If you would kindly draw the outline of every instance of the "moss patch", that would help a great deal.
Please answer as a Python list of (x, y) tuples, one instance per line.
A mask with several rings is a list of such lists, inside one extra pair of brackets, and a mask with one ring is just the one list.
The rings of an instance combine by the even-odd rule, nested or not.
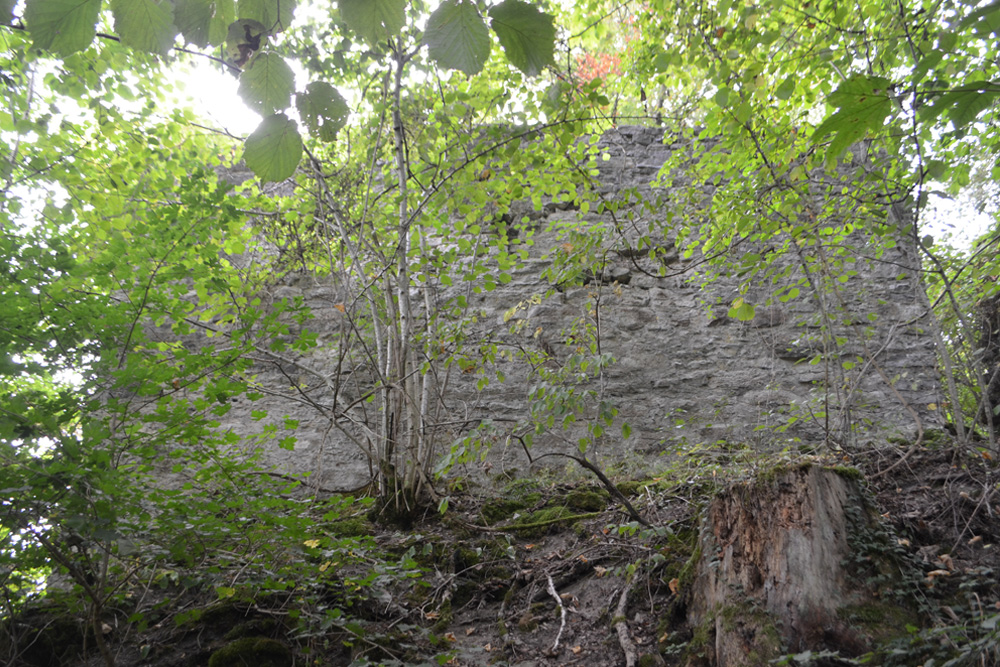
[(585, 488), (577, 488), (569, 492), (565, 499), (566, 505), (574, 510), (594, 512), (606, 509), (610, 500), (610, 495), (605, 489)]
[(262, 637), (246, 637), (234, 641), (213, 653), (208, 662), (208, 667), (291, 667), (293, 663), (293, 655), (290, 649), (279, 641)]
[(528, 509), (538, 504), (541, 500), (541, 493), (534, 492), (513, 498), (493, 499), (483, 506), (482, 511), (483, 516), (488, 524), (492, 525), (508, 519), (512, 517), (517, 513)]
[(365, 537), (373, 534), (374, 528), (370, 522), (362, 518), (351, 518), (332, 522), (326, 525), (326, 531), (331, 535), (337, 537)]
[(520, 521), (506, 527), (520, 537), (525, 538), (539, 537), (548, 533), (550, 529), (559, 524), (571, 524), (581, 520), (592, 518), (599, 516), (598, 512), (582, 514), (576, 514), (566, 506), (558, 506), (544, 508), (525, 517)]
[(889, 604), (878, 601), (873, 601), (865, 604), (845, 605), (837, 610), (838, 618), (851, 626), (860, 630), (871, 643), (878, 644), (891, 640), (906, 634), (906, 626), (920, 626), (921, 622), (916, 614), (902, 605), (896, 604)]

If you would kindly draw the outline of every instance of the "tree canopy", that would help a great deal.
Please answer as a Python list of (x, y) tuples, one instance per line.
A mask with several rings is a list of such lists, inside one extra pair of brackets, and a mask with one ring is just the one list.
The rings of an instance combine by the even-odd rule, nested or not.
[[(859, 232), (884, 245), (913, 241), (922, 253), (948, 405), (940, 406), (964, 442), (987, 437), (984, 456), (995, 457), (1000, 388), (997, 345), (982, 314), (997, 307), (1000, 232), (995, 222), (971, 249), (949, 247), (925, 220), (935, 199), (970, 196), (992, 217), (1000, 174), (1000, 2), (840, 0), (583, 2), (455, 0), (109, 0), (2, 1), (0, 168), (0, 580), (7, 591), (0, 617), (22, 610), (52, 570), (68, 575), (102, 650), (101, 613), (138, 576), (159, 565), (176, 577), (203, 577), (224, 599), (237, 591), (222, 574), (231, 566), (258, 590), (291, 590), (321, 563), (343, 566), (345, 588), (355, 592), (414, 571), (413, 553), (381, 555), (369, 539), (315, 534), (316, 516), (338, 517), (366, 501), (345, 495), (303, 503), (299, 480), (263, 474), (252, 445), (267, 440), (293, 451), (298, 423), (254, 409), (256, 428), (240, 434), (216, 428), (236, 398), (252, 403), (271, 393), (308, 403), (310, 385), (324, 384), (335, 401), (315, 409), (365, 453), (379, 507), (403, 517), (430, 503), (445, 512), (449, 501), (434, 475), (491, 440), (483, 431), (443, 443), (434, 396), (450, 373), (475, 374), (481, 388), (504, 377), (493, 365), (507, 352), (467, 336), (478, 316), (470, 298), (508, 282), (530, 243), (513, 203), (553, 198), (587, 210), (613, 206), (587, 189), (597, 168), (596, 135), (617, 123), (659, 124), (672, 136), (691, 139), (691, 153), (677, 152), (656, 179), (714, 185), (705, 216), (666, 220), (635, 243), (655, 254), (669, 233), (685, 253), (712, 257), (718, 272), (742, 276), (742, 293), (724, 306), (735, 320), (755, 317), (753, 286), (776, 278), (781, 254), (815, 246), (827, 253), (815, 274), (834, 285), (853, 270), (847, 238)], [(575, 458), (594, 469), (586, 447), (613, 425), (629, 437), (612, 404), (573, 387), (613, 362), (582, 326), (581, 353), (556, 373), (522, 350), (541, 378), (523, 439), (591, 414)], [(239, 101), (262, 118), (246, 138), (212, 128), (177, 102), (176, 63), (217, 67), (239, 80)], [(266, 289), (297, 271), (339, 280), (344, 331), (335, 343), (317, 341), (301, 298), (263, 299)], [(599, 229), (553, 260), (551, 285), (591, 269)], [(297, 369), (285, 387), (261, 387), (252, 372), (261, 360)], [(333, 362), (322, 369), (295, 360), (324, 344)], [(333, 612), (306, 622), (364, 632)], [(770, 255), (729, 252), (746, 239), (772, 247)], [(847, 188), (831, 175), (860, 162), (866, 166)], [(457, 284), (469, 293), (439, 305), (434, 296)], [(793, 284), (774, 296), (784, 301), (807, 297)], [(885, 225), (885, 208), (896, 207), (898, 225)]]

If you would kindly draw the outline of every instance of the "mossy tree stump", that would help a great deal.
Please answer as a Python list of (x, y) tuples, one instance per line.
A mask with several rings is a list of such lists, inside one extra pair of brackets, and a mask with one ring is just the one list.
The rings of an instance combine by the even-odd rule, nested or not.
[(769, 660), (788, 652), (835, 650), (845, 655), (857, 655), (867, 650), (865, 635), (840, 619), (837, 611), (847, 605), (864, 604), (872, 598), (863, 583), (854, 578), (845, 563), (851, 552), (849, 537), (859, 517), (871, 519), (856, 481), (835, 471), (816, 467), (805, 467), (769, 475), (769, 479), (732, 487), (717, 496), (710, 505), (700, 539), (701, 555), (694, 579), (688, 619), (702, 645), (691, 647), (689, 664), (727, 667), (768, 664)]

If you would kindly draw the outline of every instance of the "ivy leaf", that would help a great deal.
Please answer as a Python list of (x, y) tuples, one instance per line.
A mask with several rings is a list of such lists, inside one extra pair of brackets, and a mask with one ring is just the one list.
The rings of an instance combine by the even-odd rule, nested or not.
[(264, 182), (282, 181), (293, 175), (302, 155), (303, 145), (295, 122), (287, 118), (286, 114), (278, 113), (265, 118), (255, 131), (246, 139), (244, 150), (244, 160), (248, 167)]
[(251, 60), (248, 69), (241, 74), (238, 92), (251, 109), (263, 115), (267, 115), (288, 107), (294, 90), (294, 73), (288, 64), (277, 53), (269, 52), (260, 54)]
[(543, 68), (553, 62), (555, 35), (555, 29), (553, 17), (520, 0), (506, 0), (490, 10), (491, 24), (509, 61), (528, 76), (537, 76)]
[(201, 47), (221, 44), (226, 38), (229, 25), (236, 20), (234, 0), (177, 0), (175, 7), (175, 24), (188, 43)]
[(115, 29), (118, 33), (123, 44), (139, 50), (164, 55), (172, 48), (178, 30), (173, 23), (173, 4), (168, 0), (112, 0), (111, 7), (115, 22)]
[(24, 19), (35, 48), (52, 51), (61, 56), (67, 56), (90, 45), (96, 34), (95, 28), (102, 0), (28, 0), (24, 12)]
[(405, 22), (405, 14), (406, 0), (337, 0), (341, 16), (349, 28), (368, 42), (374, 44), (388, 37), (393, 36), (400, 32)]
[(866, 136), (870, 132), (878, 132), (883, 126), (892, 109), (892, 102), (888, 92), (891, 82), (884, 78), (859, 75), (845, 82), (828, 98), (828, 102), (839, 107), (837, 111), (827, 117), (816, 129), (812, 137), (813, 143), (817, 143), (831, 133), (835, 135), (827, 151), (827, 163), (833, 163), (852, 144)]
[(457, 69), (471, 76), (481, 71), (490, 53), (491, 45), (488, 28), (474, 5), (454, 0), (445, 0), (429, 18), (425, 31), (424, 40), (428, 47), (430, 57), (440, 66), (449, 69)]
[(237, 13), (240, 19), (253, 19), (264, 25), (271, 34), (279, 32), (287, 28), (292, 23), (295, 0), (238, 0)]
[(334, 140), (338, 131), (345, 125), (350, 112), (349, 108), (345, 100), (333, 86), (325, 82), (313, 82), (307, 86), (305, 93), (297, 95), (296, 105), (300, 115), (312, 135), (327, 143)]

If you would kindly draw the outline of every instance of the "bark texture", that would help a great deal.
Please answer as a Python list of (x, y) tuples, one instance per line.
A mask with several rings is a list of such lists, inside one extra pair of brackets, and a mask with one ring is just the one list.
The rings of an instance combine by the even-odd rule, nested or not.
[(719, 667), (768, 664), (769, 660), (786, 652), (829, 649), (855, 655), (867, 649), (865, 637), (838, 618), (838, 608), (865, 603), (870, 596), (843, 563), (850, 552), (849, 534), (854, 526), (849, 516), (866, 517), (863, 498), (855, 482), (833, 471), (810, 466), (785, 472), (770, 481), (733, 487), (718, 496), (710, 506), (700, 541), (701, 552), (688, 618), (704, 642), (700, 662)]

